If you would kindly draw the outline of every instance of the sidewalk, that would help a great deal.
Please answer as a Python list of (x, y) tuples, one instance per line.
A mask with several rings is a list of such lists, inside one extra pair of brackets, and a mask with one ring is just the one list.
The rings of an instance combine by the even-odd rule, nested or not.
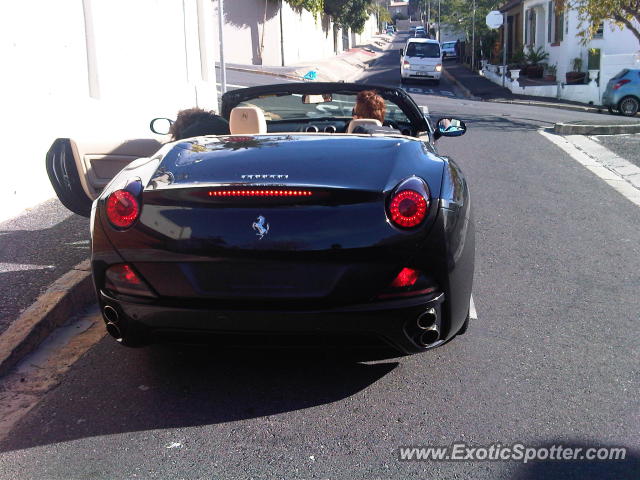
[(371, 39), (368, 44), (356, 46), (335, 56), (313, 62), (304, 62), (290, 66), (281, 67), (275, 66), (225, 64), (227, 69), (245, 72), (271, 75), (289, 79), (304, 80), (305, 75), (310, 75), (312, 80), (328, 82), (349, 82), (353, 81), (391, 46), (392, 43), (387, 35), (377, 35)]
[(583, 111), (597, 113), (602, 110), (598, 107), (587, 105), (577, 102), (566, 101), (556, 98), (514, 94), (508, 89), (494, 83), (482, 76), (472, 71), (461, 64), (445, 62), (444, 67), (444, 73), (450, 80), (458, 85), (469, 97), (481, 100), (502, 103), (510, 103), (541, 106)]

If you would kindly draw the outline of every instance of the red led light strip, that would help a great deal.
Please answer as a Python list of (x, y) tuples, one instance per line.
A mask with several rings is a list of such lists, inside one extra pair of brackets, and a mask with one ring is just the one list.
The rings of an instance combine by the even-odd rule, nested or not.
[(304, 190), (222, 190), (218, 191), (209, 191), (207, 196), (214, 197), (307, 197), (312, 196), (312, 191)]

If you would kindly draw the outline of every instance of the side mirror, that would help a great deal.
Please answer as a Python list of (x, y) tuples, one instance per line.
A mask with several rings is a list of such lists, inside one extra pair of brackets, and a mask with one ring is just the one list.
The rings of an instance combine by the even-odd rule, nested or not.
[(467, 129), (465, 124), (463, 121), (453, 118), (442, 118), (437, 121), (436, 128), (440, 136), (450, 137), (454, 137), (464, 135)]
[(150, 128), (152, 132), (161, 135), (165, 135), (169, 133), (171, 126), (174, 122), (168, 118), (161, 117), (159, 118), (154, 118), (150, 123)]

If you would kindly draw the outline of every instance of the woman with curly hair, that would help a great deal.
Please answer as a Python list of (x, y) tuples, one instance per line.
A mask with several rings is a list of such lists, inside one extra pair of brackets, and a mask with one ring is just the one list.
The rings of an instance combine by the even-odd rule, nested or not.
[(373, 90), (366, 90), (358, 93), (356, 100), (356, 103), (353, 109), (353, 117), (357, 118), (378, 119), (382, 125), (384, 123), (386, 108), (384, 99)]

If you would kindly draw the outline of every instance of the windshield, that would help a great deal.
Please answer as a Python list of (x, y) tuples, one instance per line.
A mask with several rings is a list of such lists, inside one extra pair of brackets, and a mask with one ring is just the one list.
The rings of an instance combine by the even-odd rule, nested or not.
[(447, 42), (442, 44), (443, 48), (454, 48), (455, 46), (455, 42)]
[[(356, 102), (356, 92), (352, 94), (332, 94), (329, 101), (318, 103), (304, 103), (302, 94), (266, 95), (251, 99), (240, 103), (239, 106), (254, 106), (260, 108), (264, 113), (266, 121), (331, 118), (352, 118), (352, 111)], [(392, 102), (385, 100), (385, 121), (410, 122), (402, 110)]]
[(407, 46), (406, 56), (410, 57), (431, 58), (440, 58), (440, 49), (438, 43), (424, 43), (412, 42)]

